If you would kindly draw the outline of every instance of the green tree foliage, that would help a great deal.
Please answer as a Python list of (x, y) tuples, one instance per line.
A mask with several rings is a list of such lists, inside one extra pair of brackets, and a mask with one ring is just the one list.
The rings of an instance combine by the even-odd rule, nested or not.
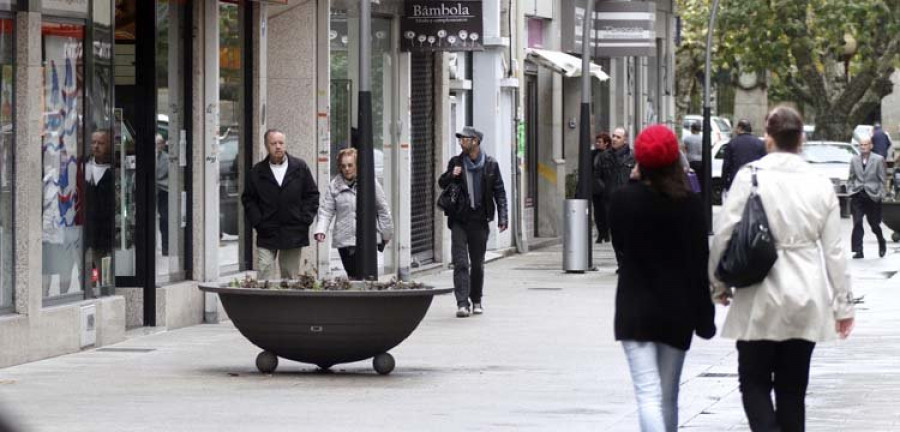
[[(721, 0), (719, 21), (715, 33), (714, 66), (719, 71), (737, 69), (768, 74), (769, 95), (772, 100), (795, 102), (816, 119), (816, 135), (821, 138), (848, 140), (854, 125), (863, 121), (893, 89), (890, 77), (900, 57), (900, 0)], [(679, 11), (684, 23), (683, 43), (678, 52), (678, 81), (688, 91), (698, 86), (702, 92), (702, 81), (691, 85), (689, 77), (702, 78), (707, 23), (711, 0), (678, 0)], [(856, 40), (857, 48), (851, 57), (845, 55), (847, 38)], [(691, 96), (681, 96), (681, 106)]]

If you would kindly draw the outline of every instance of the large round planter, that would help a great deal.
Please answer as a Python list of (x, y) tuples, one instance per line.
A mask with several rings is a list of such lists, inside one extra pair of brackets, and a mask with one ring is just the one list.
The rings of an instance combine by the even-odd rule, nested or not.
[(894, 231), (892, 235), (892, 240), (896, 242), (900, 241), (900, 201), (882, 201), (882, 217), (883, 221), (890, 229)]
[(257, 359), (259, 371), (270, 373), (277, 367), (277, 357), (314, 364), (326, 370), (336, 364), (375, 358), (373, 364), (378, 373), (389, 374), (395, 365), (393, 359), (387, 352), (407, 338), (422, 320), (435, 295), (452, 292), (453, 288), (369, 291), (365, 290), (322, 291), (239, 288), (200, 285), (201, 291), (218, 293), (227, 313), (237, 329), (251, 342), (264, 350)]

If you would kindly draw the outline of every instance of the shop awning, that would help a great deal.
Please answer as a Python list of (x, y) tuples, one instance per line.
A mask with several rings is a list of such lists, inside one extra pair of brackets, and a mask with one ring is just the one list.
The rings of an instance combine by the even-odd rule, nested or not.
[[(581, 76), (582, 60), (577, 57), (558, 51), (530, 48), (526, 50), (527, 59), (561, 74), (566, 77), (572, 78)], [(592, 76), (602, 81), (608, 80), (609, 76), (602, 70), (601, 66), (591, 63), (590, 67)]]

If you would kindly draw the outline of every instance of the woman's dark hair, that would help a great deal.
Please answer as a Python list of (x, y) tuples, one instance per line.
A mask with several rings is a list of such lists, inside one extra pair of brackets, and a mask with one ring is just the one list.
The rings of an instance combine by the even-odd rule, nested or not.
[(596, 138), (599, 139), (607, 146), (611, 145), (612, 142), (610, 134), (606, 132), (602, 132), (598, 134)]
[(662, 195), (672, 199), (681, 199), (687, 197), (691, 190), (686, 177), (681, 161), (677, 160), (673, 163), (659, 168), (648, 168), (642, 165), (638, 165), (640, 173), (642, 179), (649, 182), (651, 187)]
[(777, 148), (784, 151), (796, 152), (802, 142), (803, 132), (803, 121), (801, 116), (795, 109), (785, 106), (779, 106), (774, 109), (767, 115), (765, 128), (766, 132), (773, 140)]

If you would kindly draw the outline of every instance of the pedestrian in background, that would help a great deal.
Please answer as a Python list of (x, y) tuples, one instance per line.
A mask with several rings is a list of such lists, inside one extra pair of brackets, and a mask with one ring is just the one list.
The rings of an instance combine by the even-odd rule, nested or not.
[(169, 186), (168, 182), (169, 166), (169, 155), (167, 149), (167, 143), (164, 137), (160, 134), (156, 134), (155, 138), (157, 151), (156, 168), (157, 213), (158, 211), (161, 243), (161, 251), (163, 256), (168, 256), (169, 240), (169, 210), (168, 206)]
[[(360, 280), (362, 275), (356, 261), (357, 197), (357, 150), (353, 148), (345, 148), (338, 153), (338, 161), (340, 173), (333, 178), (318, 211), (318, 220), (314, 236), (318, 242), (324, 242), (332, 221), (334, 222), (332, 246), (338, 249), (345, 270), (350, 280)], [(392, 239), (394, 229), (391, 214), (381, 184), (376, 180), (375, 187), (377, 221), (376, 219), (377, 230), (381, 237), (380, 250)]]
[(285, 149), (285, 134), (277, 129), (270, 129), (263, 134), (268, 154), (261, 162), (254, 165), (248, 174), (246, 187), (241, 198), (249, 221), (257, 233), (257, 269), (261, 280), (277, 279), (278, 274), (275, 269), (276, 259), (280, 270), (281, 279), (295, 279), (299, 276), (301, 248), (309, 245), (309, 227), (315, 218), (319, 204), (319, 190), (305, 160), (288, 155)]
[(860, 153), (851, 159), (848, 183), (848, 193), (851, 199), (851, 210), (853, 222), (853, 228), (851, 236), (851, 249), (854, 253), (853, 258), (860, 259), (864, 257), (863, 248), (863, 217), (865, 217), (878, 241), (880, 258), (886, 254), (886, 242), (881, 229), (882, 213), (881, 202), (885, 195), (885, 182), (886, 178), (884, 158), (873, 150), (873, 139), (864, 136), (859, 145)]
[(695, 332), (705, 339), (715, 335), (714, 308), (709, 296), (709, 284), (706, 272), (709, 251), (703, 206), (699, 196), (690, 191), (679, 156), (678, 142), (674, 133), (665, 126), (655, 125), (643, 131), (635, 142), (635, 156), (640, 180), (629, 184), (611, 197), (610, 223), (613, 245), (622, 255), (616, 295), (615, 339), (622, 342), (632, 376), (642, 431), (676, 431), (678, 427), (678, 389), (683, 363)]
[(592, 191), (592, 199), (594, 214), (594, 219), (598, 234), (596, 241), (598, 243), (605, 241), (609, 241), (609, 232), (607, 218), (607, 205), (608, 197), (605, 190), (606, 188), (603, 176), (603, 158), (604, 154), (610, 147), (612, 143), (610, 135), (606, 132), (602, 132), (596, 136), (595, 144), (591, 154), (592, 166), (592, 176), (593, 180)]
[(881, 156), (885, 162), (888, 160), (888, 154), (892, 145), (892, 141), (883, 129), (881, 124), (876, 122), (873, 127), (874, 131), (871, 137), (872, 151), (876, 154)]
[[(627, 136), (624, 126), (615, 128), (611, 137), (611, 146), (609, 150), (603, 154), (601, 165), (602, 165), (603, 179), (607, 196), (612, 197), (617, 191), (625, 186), (632, 178), (632, 171), (636, 171), (636, 166), (634, 157), (631, 149), (627, 142)], [(609, 202), (607, 199), (607, 220), (611, 219)], [(616, 254), (617, 262), (620, 262), (620, 253), (617, 249)]]
[(746, 164), (762, 158), (766, 155), (766, 148), (764, 142), (752, 134), (752, 127), (748, 119), (741, 119), (738, 123), (736, 129), (737, 135), (726, 146), (724, 150), (722, 171), (721, 176), (725, 190), (730, 190), (734, 177), (740, 168)]
[(451, 230), (451, 248), (454, 271), (454, 288), (458, 308), (456, 316), (460, 318), (468, 317), (470, 313), (483, 314), (482, 302), (484, 275), (484, 261), (487, 241), (490, 231), (489, 222), (493, 220), (496, 212), (499, 232), (505, 231), (508, 225), (507, 198), (499, 166), (495, 159), (485, 154), (481, 148), (483, 134), (471, 126), (467, 126), (456, 134), (462, 151), (459, 155), (451, 158), (446, 171), (440, 177), (438, 183), (441, 188), (447, 188), (451, 182), (461, 183), (466, 194), (468, 205), (462, 213), (448, 218), (448, 225)]
[(699, 179), (701, 188), (705, 188), (705, 178), (702, 161), (702, 143), (701, 126), (700, 122), (692, 122), (690, 125), (690, 135), (684, 137), (683, 141), (685, 149), (685, 153), (690, 169), (694, 171)]
[[(778, 251), (778, 258), (765, 279), (758, 284), (734, 290), (716, 278), (715, 271), (736, 226), (740, 220), (751, 191), (751, 169), (744, 168), (738, 172), (717, 221), (709, 261), (709, 273), (714, 300), (724, 305), (733, 304), (728, 312), (721, 336), (737, 340), (739, 382), (744, 410), (753, 431), (803, 431), (805, 426), (805, 396), (809, 380), (810, 360), (816, 343), (834, 339), (837, 334), (847, 338), (853, 327), (854, 311), (842, 243), (839, 203), (830, 180), (814, 171), (800, 155), (803, 137), (803, 121), (796, 111), (787, 107), (777, 107), (766, 118), (766, 145), (770, 154), (750, 165), (757, 168), (758, 190)], [(773, 388), (775, 395), (774, 406), (771, 395)]]

